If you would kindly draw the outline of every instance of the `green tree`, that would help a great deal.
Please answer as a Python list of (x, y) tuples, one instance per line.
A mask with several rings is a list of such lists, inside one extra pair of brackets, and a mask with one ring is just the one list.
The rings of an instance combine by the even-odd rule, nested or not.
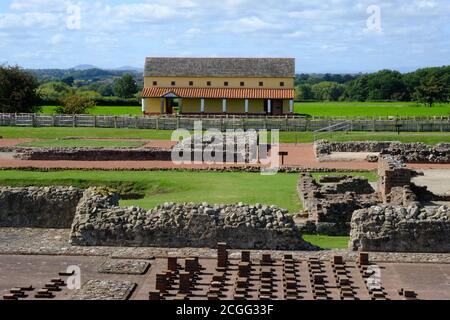
[(88, 111), (96, 106), (95, 102), (91, 99), (87, 97), (76, 94), (69, 96), (63, 100), (63, 105), (58, 107), (56, 110), (57, 113), (62, 114), (86, 114)]
[(414, 96), (417, 101), (431, 107), (436, 103), (445, 103), (449, 102), (450, 93), (448, 87), (440, 80), (435, 77), (430, 77), (432, 78), (427, 79), (423, 84), (417, 87), (414, 93)]
[(73, 76), (66, 76), (68, 77), (64, 77), (61, 81), (65, 83), (70, 86), (73, 86), (75, 80)]
[(338, 101), (343, 94), (345, 89), (343, 88), (346, 88), (342, 85), (335, 82), (322, 82), (312, 86), (312, 92), (317, 100), (326, 101)]
[(132, 75), (128, 74), (124, 74), (121, 78), (115, 80), (114, 84), (113, 89), (115, 96), (122, 98), (131, 98), (138, 92), (138, 88), (136, 82), (132, 76)]
[(45, 102), (52, 103), (60, 103), (64, 100), (69, 96), (74, 94), (75, 90), (65, 83), (63, 82), (50, 82), (43, 84), (38, 88), (37, 93), (40, 98)]
[(299, 101), (303, 101), (314, 100), (314, 96), (312, 90), (312, 86), (309, 84), (303, 84), (296, 87), (296, 100)]
[(368, 100), (398, 100), (402, 101), (409, 100), (410, 96), (404, 81), (401, 73), (397, 71), (383, 70), (376, 73), (369, 75), (368, 80)]
[(23, 113), (36, 112), (40, 108), (36, 106), (37, 100), (36, 90), (38, 86), (36, 78), (30, 73), (23, 70), (17, 66), (0, 66), (0, 111), (4, 113)]

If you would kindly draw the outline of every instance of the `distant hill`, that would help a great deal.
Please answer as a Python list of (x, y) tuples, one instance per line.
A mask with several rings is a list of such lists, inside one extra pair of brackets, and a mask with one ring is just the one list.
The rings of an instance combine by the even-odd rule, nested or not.
[(112, 69), (110, 70), (121, 71), (130, 71), (143, 72), (143, 68), (134, 67), (130, 66), (124, 66), (120, 67)]
[(87, 64), (80, 64), (82, 65), (78, 65), (70, 69), (78, 70), (82, 70), (97, 69), (102, 69), (93, 65)]
[(138, 83), (143, 82), (143, 76), (142, 71), (132, 70), (134, 69), (114, 70), (106, 70), (98, 68), (89, 68), (85, 69), (84, 67), (88, 67), (90, 65), (80, 65), (70, 69), (31, 69), (27, 70), (35, 75), (40, 82), (60, 81), (66, 78), (71, 77), (76, 81), (81, 81), (86, 83), (103, 82), (111, 82), (115, 79), (121, 77), (123, 74), (128, 73), (132, 74)]

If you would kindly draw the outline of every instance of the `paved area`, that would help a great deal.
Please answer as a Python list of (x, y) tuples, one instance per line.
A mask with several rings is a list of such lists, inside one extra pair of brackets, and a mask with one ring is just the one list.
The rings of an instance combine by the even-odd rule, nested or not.
[[(66, 272), (69, 266), (79, 267), (82, 290), (72, 290), (63, 285), (53, 293), (56, 300), (99, 298), (148, 300), (150, 291), (156, 291), (156, 274), (170, 274), (166, 293), (160, 297), (166, 300), (186, 299), (203, 300), (213, 293), (218, 294), (220, 299), (238, 299), (259, 300), (263, 299), (326, 300), (339, 300), (344, 296), (348, 299), (368, 300), (375, 296), (380, 299), (399, 300), (405, 299), (398, 293), (399, 289), (413, 290), (417, 295), (417, 299), (433, 299), (446, 300), (450, 299), (450, 265), (437, 263), (433, 264), (413, 263), (384, 263), (368, 262), (372, 266), (359, 267), (354, 260), (344, 260), (342, 264), (332, 264), (330, 259), (320, 261), (300, 255), (292, 260), (274, 258), (270, 255), (270, 262), (263, 262), (261, 256), (255, 256), (250, 252), (250, 265), (241, 262), (241, 252), (234, 257), (229, 258), (226, 268), (218, 269), (217, 258), (199, 258), (198, 263), (202, 267), (189, 275), (189, 291), (182, 294), (181, 275), (185, 270), (186, 256), (176, 256), (176, 269), (169, 273), (170, 265), (167, 256), (142, 260), (121, 260), (123, 265), (146, 261), (150, 267), (141, 274), (137, 275), (118, 273), (99, 273), (99, 267), (106, 262), (113, 263), (118, 260), (109, 258), (86, 256), (0, 255), (2, 270), (0, 277), (0, 296), (6, 295), (12, 288), (31, 287), (35, 290), (25, 292), (24, 300), (34, 300), (37, 290), (42, 289), (53, 279), (60, 279), (66, 283), (72, 280), (59, 272)], [(374, 293), (369, 291), (366, 280), (374, 272), (379, 272), (380, 277), (375, 282), (382, 287)], [(131, 284), (134, 290), (127, 295), (116, 295), (120, 289), (116, 285)], [(213, 284), (213, 277), (221, 283)]]
[(430, 191), (437, 194), (443, 194), (450, 193), (450, 170), (444, 170), (437, 169), (433, 170), (421, 170), (425, 175), (413, 178), (413, 182), (418, 185), (423, 186), (427, 186)]

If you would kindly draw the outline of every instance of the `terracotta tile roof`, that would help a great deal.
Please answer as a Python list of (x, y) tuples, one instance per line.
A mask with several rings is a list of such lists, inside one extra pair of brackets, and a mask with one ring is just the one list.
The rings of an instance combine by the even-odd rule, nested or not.
[(144, 88), (142, 95), (145, 98), (150, 98), (163, 97), (168, 94), (172, 93), (181, 98), (212, 98), (245, 99), (294, 99), (295, 93), (295, 89), (259, 89), (237, 88), (164, 88), (156, 87), (154, 88)]
[(161, 76), (166, 77), (259, 77), (295, 77), (295, 59), (291, 58), (188, 58), (152, 57), (146, 58), (144, 76), (149, 77)]

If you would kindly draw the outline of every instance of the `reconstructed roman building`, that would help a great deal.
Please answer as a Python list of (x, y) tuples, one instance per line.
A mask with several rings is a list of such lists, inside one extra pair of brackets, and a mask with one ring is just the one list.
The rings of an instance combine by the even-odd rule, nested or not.
[(146, 59), (144, 77), (144, 86), (142, 104), (143, 113), (147, 115), (173, 114), (177, 111), (181, 114), (226, 114), (277, 115), (290, 114), (294, 112), (294, 100), (295, 59), (287, 58), (161, 58), (152, 57)]

